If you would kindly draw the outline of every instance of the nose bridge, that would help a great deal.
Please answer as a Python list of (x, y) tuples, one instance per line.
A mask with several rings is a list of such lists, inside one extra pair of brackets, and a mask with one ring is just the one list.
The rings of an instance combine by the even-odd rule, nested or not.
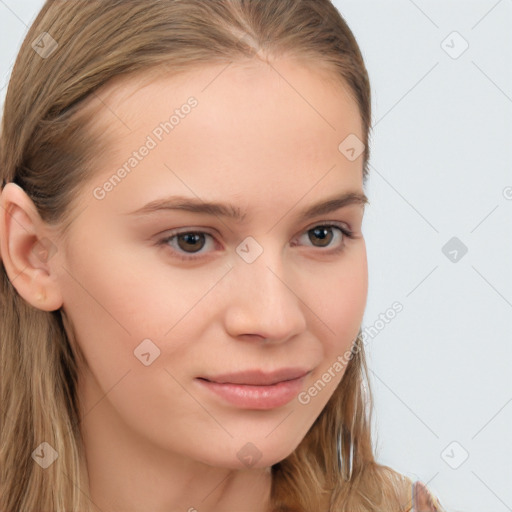
[(254, 262), (248, 263), (242, 260), (237, 262), (235, 272), (237, 285), (243, 287), (246, 294), (259, 302), (270, 304), (280, 295), (285, 291), (285, 287), (283, 283), (279, 278), (283, 279), (281, 270), (282, 266), (277, 261), (277, 257), (271, 257), (268, 251), (259, 257)]
[(284, 338), (298, 332), (306, 326), (301, 306), (301, 302), (293, 290), (293, 283), (288, 283), (290, 273), (286, 272), (282, 257), (282, 251), (268, 242), (264, 245), (249, 237), (236, 248), (237, 255), (231, 275), (233, 292), (229, 304), (231, 327), (240, 334), (259, 334), (269, 338)]

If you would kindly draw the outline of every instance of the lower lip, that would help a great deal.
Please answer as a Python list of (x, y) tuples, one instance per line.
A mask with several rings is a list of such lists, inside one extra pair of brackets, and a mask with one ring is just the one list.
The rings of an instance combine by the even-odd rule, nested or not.
[(306, 375), (297, 379), (285, 381), (272, 385), (261, 386), (234, 384), (230, 383), (219, 383), (208, 381), (201, 379), (196, 379), (202, 385), (228, 402), (238, 407), (245, 408), (265, 410), (276, 408), (285, 405), (295, 398), (301, 390)]

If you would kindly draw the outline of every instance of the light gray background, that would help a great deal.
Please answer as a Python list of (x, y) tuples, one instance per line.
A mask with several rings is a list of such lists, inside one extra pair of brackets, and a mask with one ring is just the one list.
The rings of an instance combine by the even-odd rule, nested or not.
[[(449, 512), (512, 512), (512, 357), (510, 321), (512, 314), (512, 0), (387, 0), (339, 0), (334, 1), (358, 40), (369, 71), (373, 93), (373, 119), (371, 173), (366, 190), (371, 202), (365, 215), (364, 230), (368, 252), (370, 277), (369, 296), (363, 326), (366, 331), (371, 383), (375, 394), (374, 433), (378, 460), (415, 479), (425, 481)], [(0, 0), (0, 94), (2, 105), (9, 74), (22, 38), (43, 2), (39, 0)], [(397, 300), (404, 309), (387, 323), (380, 320)], [(441, 249), (454, 236), (460, 247)], [(468, 249), (463, 256), (460, 243)]]

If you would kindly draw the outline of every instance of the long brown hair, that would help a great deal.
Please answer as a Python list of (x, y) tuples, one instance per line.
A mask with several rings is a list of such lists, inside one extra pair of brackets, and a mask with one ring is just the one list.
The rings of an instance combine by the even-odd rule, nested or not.
[[(94, 131), (94, 110), (84, 108), (99, 88), (112, 79), (164, 67), (172, 74), (210, 63), (238, 62), (253, 58), (257, 49), (274, 56), (291, 55), (327, 67), (346, 86), (359, 108), (364, 133), (363, 178), (368, 172), (371, 100), (369, 79), (357, 42), (341, 15), (329, 0), (70, 0), (48, 0), (32, 25), (19, 51), (6, 95), (0, 142), (0, 176), (2, 183), (15, 182), (27, 192), (44, 222), (62, 225), (63, 233), (72, 221), (70, 208), (80, 196), (82, 183), (91, 176), (104, 144), (100, 134)], [(62, 512), (91, 510), (79, 423), (77, 373), (83, 360), (62, 310), (47, 312), (33, 307), (20, 297), (1, 263), (0, 314), (0, 509), (4, 512)], [(360, 330), (341, 383), (296, 450), (284, 460), (272, 466), (272, 507), (275, 512), (359, 512), (404, 510), (410, 507), (410, 480), (374, 459), (371, 436), (372, 398)], [(45, 471), (34, 462), (30, 454), (45, 440), (59, 453), (57, 460)]]

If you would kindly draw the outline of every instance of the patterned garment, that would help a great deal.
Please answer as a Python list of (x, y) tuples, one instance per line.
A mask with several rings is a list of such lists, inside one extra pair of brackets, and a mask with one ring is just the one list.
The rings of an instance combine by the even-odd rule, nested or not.
[(446, 512), (438, 500), (420, 480), (413, 483), (412, 490), (412, 507), (406, 510), (405, 512)]

